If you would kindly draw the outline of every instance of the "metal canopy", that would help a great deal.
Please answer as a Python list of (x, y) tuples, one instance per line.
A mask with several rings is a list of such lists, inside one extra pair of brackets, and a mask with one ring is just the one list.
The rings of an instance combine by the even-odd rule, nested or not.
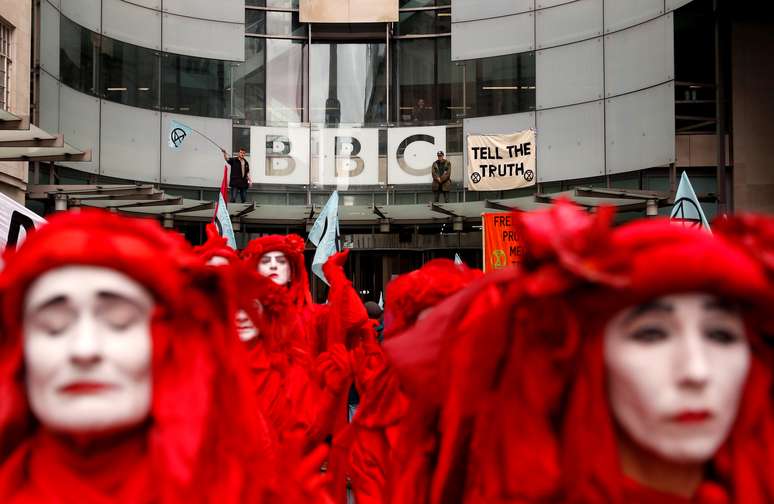
[(62, 195), (70, 199), (75, 199), (123, 197), (126, 199), (130, 199), (134, 198), (139, 199), (153, 195), (162, 195), (164, 193), (150, 184), (125, 185), (102, 185), (32, 185), (28, 186), (27, 194), (30, 199), (39, 200), (44, 200), (57, 195)]
[(129, 214), (134, 214), (142, 216), (151, 216), (155, 215), (159, 216), (172, 215), (206, 209), (210, 210), (209, 219), (212, 219), (212, 209), (214, 209), (214, 202), (210, 201), (193, 200), (189, 199), (183, 199), (182, 202), (175, 204), (159, 204), (151, 206), (138, 206), (118, 207), (118, 212)]
[(576, 193), (577, 189), (573, 190), (549, 194), (539, 194), (535, 195), (536, 200), (546, 203), (551, 203), (560, 199), (565, 199), (573, 201), (579, 205), (590, 209), (602, 206), (615, 206), (619, 212), (629, 211), (646, 210), (647, 202), (651, 198), (634, 199), (629, 197), (614, 197), (610, 195), (597, 194), (596, 196), (582, 196)]
[(0, 130), (22, 130), (29, 129), (30, 124), (28, 116), (21, 116), (13, 114), (0, 108)]
[(0, 160), (5, 161), (70, 161), (74, 162), (83, 161), (91, 161), (91, 150), (82, 151), (66, 143), (61, 147), (36, 147), (32, 146), (24, 147), (5, 147), (0, 142)]
[(91, 150), (81, 150), (65, 142), (63, 134), (51, 134), (30, 123), (28, 116), (22, 116), (0, 109), (0, 161), (91, 161)]
[[(212, 220), (214, 213), (214, 203), (213, 206), (204, 209), (178, 212), (176, 218), (193, 221)], [(256, 206), (255, 203), (228, 203), (227, 207), (229, 215), (232, 219), (237, 219), (250, 213), (254, 210)]]
[(312, 207), (299, 205), (298, 206), (278, 205), (256, 205), (255, 209), (242, 217), (242, 222), (249, 224), (281, 224), (302, 225), (312, 213)]
[[(622, 212), (643, 210), (655, 201), (662, 205), (669, 201), (667, 193), (606, 188), (602, 189), (582, 187), (574, 190), (553, 194), (541, 194), (506, 199), (464, 202), (404, 205), (339, 206), (339, 219), (343, 226), (382, 226), (387, 230), (391, 224), (413, 225), (453, 223), (455, 227), (467, 223), (477, 223), (484, 212), (531, 211), (547, 207), (558, 198), (570, 199), (587, 208), (609, 205), (617, 207)], [(152, 217), (193, 222), (209, 222), (213, 216), (215, 202), (171, 196), (150, 184), (138, 185), (34, 185), (28, 188), (28, 198), (40, 200), (67, 200), (69, 206), (102, 208), (140, 217)], [(227, 208), (235, 225), (275, 225), (310, 226), (321, 210), (321, 206), (307, 205), (260, 205), (253, 203), (230, 203)]]
[(64, 147), (64, 138), (62, 134), (53, 135), (31, 124), (29, 129), (19, 130), (0, 130), (0, 147), (55, 147), (60, 148)]

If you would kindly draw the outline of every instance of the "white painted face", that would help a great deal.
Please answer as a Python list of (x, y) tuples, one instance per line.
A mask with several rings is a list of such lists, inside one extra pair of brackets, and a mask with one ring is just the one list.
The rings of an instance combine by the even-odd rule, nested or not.
[(236, 314), (236, 324), (238, 335), (241, 341), (246, 342), (258, 336), (259, 332), (247, 314), (244, 310), (238, 310)]
[(32, 412), (42, 424), (52, 430), (80, 435), (119, 431), (143, 422), (150, 414), (152, 393), (151, 355), (152, 345), (150, 325), (154, 302), (150, 292), (127, 276), (111, 269), (87, 266), (71, 266), (49, 271), (38, 278), (31, 286), (24, 301), (23, 340), (27, 392)]
[(229, 265), (229, 260), (221, 256), (213, 256), (208, 260), (206, 264), (210, 266), (224, 266)]
[(604, 353), (608, 382), (608, 392), (613, 414), (620, 427), (635, 443), (665, 460), (680, 463), (702, 463), (710, 460), (728, 435), (737, 415), (739, 404), (750, 366), (750, 349), (742, 319), (738, 313), (710, 295), (692, 293), (661, 297), (649, 303), (623, 310), (608, 323), (604, 336)]
[(277, 285), (286, 285), (291, 279), (291, 271), (289, 262), (284, 253), (277, 251), (271, 251), (264, 254), (261, 258), (258, 265), (258, 272), (263, 276), (271, 278)]

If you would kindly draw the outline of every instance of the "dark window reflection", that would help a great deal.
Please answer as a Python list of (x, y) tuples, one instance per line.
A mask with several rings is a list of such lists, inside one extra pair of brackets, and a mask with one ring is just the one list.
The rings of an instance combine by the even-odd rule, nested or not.
[(249, 34), (284, 35), (302, 36), (306, 35), (306, 25), (302, 25), (299, 21), (299, 14), (296, 12), (272, 11), (255, 10), (250, 9), (246, 10), (245, 27), (245, 32)]
[(446, 6), (450, 5), (451, 0), (400, 0), (399, 5), (400, 9), (406, 8), (431, 7), (434, 6)]
[(535, 110), (535, 61), (534, 52), (509, 55), (479, 59), (466, 65), (467, 71), (466, 100), (472, 116), (484, 116), (514, 113)]
[(60, 69), (61, 81), (66, 85), (79, 91), (91, 94), (96, 94), (97, 86), (97, 72), (95, 63), (98, 59), (99, 43), (99, 36), (87, 29), (81, 27), (64, 16), (60, 16)]
[(386, 56), (384, 43), (317, 43), (312, 45), (311, 65), (310, 116), (311, 122), (332, 127), (340, 124), (361, 125), (383, 124), (386, 120)]
[(244, 148), (247, 152), (251, 152), (250, 137), (250, 127), (239, 127), (235, 126), (232, 130), (232, 143), (233, 149), (236, 153), (240, 148)]
[(426, 124), (454, 122), (462, 118), (462, 70), (451, 61), (450, 40), (447, 36), (442, 38), (404, 39), (396, 41), (396, 55), (395, 76), (393, 81), (397, 97), (397, 109), (395, 117), (399, 123)]
[(165, 111), (209, 117), (228, 117), (230, 113), (230, 76), (231, 62), (164, 53), (162, 60), (162, 75), (163, 85), (162, 104)]
[(235, 118), (241, 118), (251, 122), (260, 123), (265, 123), (266, 71), (266, 39), (247, 37), (245, 41), (245, 61), (234, 68), (233, 72), (234, 86), (234, 107), (233, 114)]
[(399, 22), (397, 26), (397, 35), (426, 34), (442, 34), (451, 32), (451, 12), (447, 9), (440, 9), (438, 10), (428, 10), (406, 11), (400, 12)]
[(159, 57), (158, 52), (107, 38), (102, 40), (101, 57), (101, 96), (105, 99), (130, 106), (146, 108), (158, 108), (159, 70)]
[(245, 0), (245, 6), (269, 7), (282, 8), (291, 8), (298, 9), (299, 5), (299, 0)]

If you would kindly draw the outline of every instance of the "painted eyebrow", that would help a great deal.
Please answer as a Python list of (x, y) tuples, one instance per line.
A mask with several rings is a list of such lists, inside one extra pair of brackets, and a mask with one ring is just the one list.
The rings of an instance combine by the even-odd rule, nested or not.
[(39, 304), (34, 305), (27, 310), (27, 312), (40, 311), (53, 307), (65, 305), (68, 303), (67, 297), (63, 295), (58, 295), (54, 297), (46, 300)]
[(727, 300), (722, 299), (718, 298), (713, 298), (705, 302), (703, 306), (706, 310), (711, 310), (720, 311), (729, 314), (738, 314), (740, 307), (736, 304)]
[(97, 294), (97, 299), (100, 301), (122, 301), (130, 304), (139, 310), (145, 309), (145, 306), (141, 303), (129, 297), (114, 292), (106, 291), (99, 291)]
[(652, 301), (636, 306), (625, 318), (623, 322), (625, 323), (629, 323), (639, 317), (649, 313), (672, 313), (674, 310), (673, 305), (659, 301)]

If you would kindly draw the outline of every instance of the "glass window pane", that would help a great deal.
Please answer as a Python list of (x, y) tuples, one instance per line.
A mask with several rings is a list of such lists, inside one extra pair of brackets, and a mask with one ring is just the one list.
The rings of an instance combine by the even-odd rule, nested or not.
[(310, 119), (312, 123), (334, 126), (339, 124), (358, 125), (371, 125), (384, 123), (386, 119), (386, 97), (385, 74), (386, 56), (384, 43), (318, 43), (312, 45), (311, 66)]
[(304, 36), (306, 33), (306, 25), (302, 25), (299, 21), (299, 14), (296, 12), (270, 11), (256, 10), (246, 9), (245, 28), (246, 33), (251, 34), (282, 35), (287, 35)]
[(81, 27), (62, 15), (60, 19), (60, 67), (61, 81), (66, 85), (80, 91), (91, 94), (96, 94), (96, 73), (95, 62), (99, 44), (99, 36), (87, 29)]
[(164, 53), (162, 60), (163, 100), (163, 107), (164, 111), (209, 117), (230, 117), (230, 72), (232, 63), (216, 60)]
[(251, 152), (250, 147), (250, 127), (232, 127), (232, 148), (234, 152), (238, 152), (239, 149), (244, 148), (248, 153)]
[(245, 0), (245, 6), (269, 7), (282, 8), (289, 8), (298, 9), (299, 5), (299, 0)]
[(422, 34), (431, 34), (450, 33), (451, 29), (451, 11), (446, 8), (441, 10), (431, 10), (409, 11), (400, 12), (399, 22), (397, 26), (397, 35)]
[(107, 38), (103, 38), (101, 50), (101, 97), (116, 102), (131, 106), (147, 108), (158, 108), (159, 68), (158, 52)]
[(300, 41), (281, 39), (266, 39), (266, 123), (276, 123), (301, 122), (303, 118), (304, 99), (303, 95), (304, 91), (303, 80), (304, 43)]
[(399, 8), (409, 8), (426, 7), (430, 7), (435, 6), (436, 3), (435, 0), (400, 0)]
[(397, 89), (398, 97), (396, 106), (398, 107), (396, 116), (398, 123), (428, 124), (433, 122), (438, 114), (436, 104), (437, 99), (435, 39), (414, 39), (396, 41), (397, 53), (397, 65), (394, 81), (398, 82)]
[(467, 64), (466, 100), (470, 116), (483, 116), (507, 114), (535, 110), (535, 58), (534, 53), (522, 53), (518, 54), (479, 59), (471, 64)]
[(463, 74), (462, 67), (451, 60), (451, 37), (446, 37), (436, 38), (437, 62), (437, 75), (438, 111), (435, 120), (447, 123), (459, 122), (463, 117)]
[(261, 38), (245, 37), (245, 61), (237, 65), (233, 70), (234, 90), (233, 117), (244, 119), (252, 124), (261, 124), (265, 122), (266, 59), (266, 40)]

